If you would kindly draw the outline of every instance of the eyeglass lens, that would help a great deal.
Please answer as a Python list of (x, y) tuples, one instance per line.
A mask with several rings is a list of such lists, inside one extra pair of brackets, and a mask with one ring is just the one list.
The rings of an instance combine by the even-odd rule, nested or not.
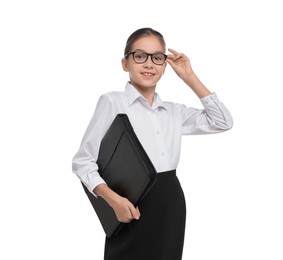
[(152, 62), (158, 65), (162, 65), (165, 61), (166, 60), (166, 56), (163, 54), (162, 53), (148, 54), (144, 52), (135, 52), (133, 56), (135, 62), (140, 63), (145, 63), (148, 58), (148, 56), (152, 56), (151, 57)]

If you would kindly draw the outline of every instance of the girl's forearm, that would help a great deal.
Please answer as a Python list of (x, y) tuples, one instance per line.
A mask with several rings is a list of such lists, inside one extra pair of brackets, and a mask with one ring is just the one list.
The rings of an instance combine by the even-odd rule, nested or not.
[(196, 75), (195, 73), (191, 73), (191, 74), (184, 78), (183, 80), (194, 92), (199, 98), (202, 98), (206, 96), (211, 95), (211, 93), (200, 80)]

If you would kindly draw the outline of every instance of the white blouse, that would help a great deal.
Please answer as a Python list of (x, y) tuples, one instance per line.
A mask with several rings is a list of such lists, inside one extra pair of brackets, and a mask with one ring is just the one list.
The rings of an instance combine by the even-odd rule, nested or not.
[(181, 139), (181, 135), (207, 134), (223, 132), (231, 128), (233, 124), (232, 118), (228, 110), (218, 99), (215, 93), (200, 99), (204, 107), (202, 110), (171, 102), (163, 102), (156, 92), (152, 106), (149, 105), (147, 100), (128, 82), (124, 91), (116, 92), (110, 92), (102, 95), (98, 102), (93, 116), (87, 128), (78, 151), (75, 155), (72, 162), (72, 170), (93, 194), (93, 190), (98, 184), (105, 183), (98, 173), (98, 166), (96, 163), (101, 141), (113, 120), (118, 113), (127, 113), (136, 134), (155, 167), (157, 172), (161, 172), (176, 169), (180, 158)]

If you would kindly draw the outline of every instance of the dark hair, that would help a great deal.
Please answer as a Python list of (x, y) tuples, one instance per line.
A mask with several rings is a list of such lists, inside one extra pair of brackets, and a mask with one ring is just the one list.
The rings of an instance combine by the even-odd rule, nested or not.
[(151, 35), (155, 36), (159, 39), (161, 43), (164, 47), (164, 49), (166, 45), (162, 34), (152, 28), (146, 27), (137, 30), (130, 35), (126, 43), (126, 46), (124, 52), (124, 56), (125, 56), (130, 52), (132, 51), (132, 47), (135, 42), (139, 39), (143, 37), (149, 36)]

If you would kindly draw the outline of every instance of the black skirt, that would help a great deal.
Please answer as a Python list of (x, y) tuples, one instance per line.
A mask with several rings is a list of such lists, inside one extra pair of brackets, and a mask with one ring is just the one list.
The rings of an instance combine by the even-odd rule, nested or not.
[(175, 170), (161, 173), (158, 173), (157, 181), (140, 204), (139, 208), (141, 215), (140, 220), (134, 220), (124, 225), (117, 235), (107, 238), (106, 236), (104, 260), (181, 260), (182, 256), (185, 232), (186, 208), (184, 194), (178, 179)]

